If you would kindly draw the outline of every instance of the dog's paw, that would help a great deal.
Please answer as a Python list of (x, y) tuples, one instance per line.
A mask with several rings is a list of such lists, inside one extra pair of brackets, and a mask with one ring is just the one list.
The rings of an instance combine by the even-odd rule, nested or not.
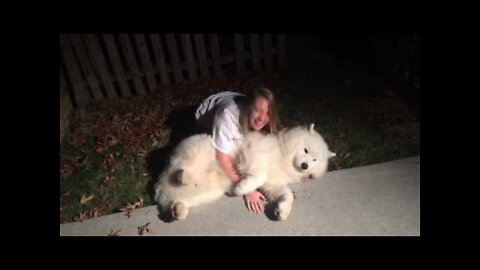
[(291, 207), (287, 207), (281, 204), (280, 203), (274, 211), (274, 216), (275, 216), (277, 220), (286, 220), (288, 217), (290, 213), (291, 209)]
[(173, 218), (178, 219), (176, 220), (181, 220), (185, 219), (188, 214), (188, 210), (185, 204), (181, 202), (176, 202), (172, 207), (171, 211)]

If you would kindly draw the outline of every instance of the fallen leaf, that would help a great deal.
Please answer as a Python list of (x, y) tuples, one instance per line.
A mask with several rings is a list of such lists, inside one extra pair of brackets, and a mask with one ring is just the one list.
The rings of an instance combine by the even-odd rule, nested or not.
[(147, 233), (148, 232), (151, 230), (148, 228), (148, 225), (151, 223), (149, 222), (145, 224), (146, 225), (140, 226), (138, 228), (138, 234), (142, 236), (146, 230)]
[(114, 232), (111, 228), (110, 231), (107, 236), (119, 236), (119, 231), (120, 233), (121, 229), (119, 229), (116, 231)]
[(94, 195), (93, 194), (89, 195), (91, 196), (85, 197), (85, 195), (82, 195), (82, 198), (80, 200), (80, 204), (83, 205), (85, 204), (94, 198)]

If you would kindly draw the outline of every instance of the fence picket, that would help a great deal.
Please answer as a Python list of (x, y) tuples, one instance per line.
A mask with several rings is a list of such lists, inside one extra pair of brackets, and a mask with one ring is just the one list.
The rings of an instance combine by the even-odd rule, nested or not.
[(160, 36), (157, 34), (151, 34), (150, 36), (154, 53), (154, 55), (156, 59), (157, 67), (159, 71), (162, 84), (168, 85), (170, 83), (169, 74), (166, 63), (164, 53), (160, 39)]
[(184, 53), (186, 61), (186, 65), (189, 78), (191, 81), (195, 81), (197, 79), (196, 66), (193, 54), (192, 46), (191, 41), (190, 34), (181, 34), (182, 45), (184, 50)]
[(66, 63), (68, 63), (67, 74), (71, 80), (72, 84), (75, 101), (76, 105), (80, 108), (84, 107), (89, 100), (89, 96), (86, 88), (80, 73), (80, 68), (76, 59), (74, 53), (67, 36), (62, 34), (60, 36), (60, 42), (63, 56)]
[(158, 86), (154, 73), (150, 59), (150, 54), (149, 54), (146, 42), (145, 35), (141, 34), (135, 34), (134, 37), (139, 51), (140, 57), (144, 71), (146, 76), (148, 87), (149, 92), (156, 90)]
[(108, 98), (115, 98), (117, 95), (113, 83), (112, 79), (108, 70), (104, 55), (100, 47), (99, 42), (97, 38), (94, 34), (88, 34), (83, 38), (87, 46), (89, 56), (94, 68), (100, 76), (101, 82), (105, 88)]
[(211, 49), (212, 58), (215, 74), (219, 78), (223, 77), (222, 63), (222, 59), (221, 59), (219, 46), (218, 35), (216, 34), (209, 34), (209, 38)]
[(131, 45), (128, 34), (120, 34), (119, 37), (121, 46), (130, 71), (137, 94), (142, 95), (146, 93), (141, 77), (142, 75), (139, 71), (132, 46)]
[(194, 38), (199, 62), (201, 74), (202, 78), (206, 78), (210, 77), (210, 75), (207, 58), (204, 36), (203, 34), (194, 34)]
[(177, 45), (175, 35), (173, 34), (166, 34), (167, 45), (170, 57), (172, 67), (174, 75), (176, 82), (179, 82), (183, 80), (183, 76), (181, 67), (180, 66), (180, 62), (179, 58)]
[(86, 49), (79, 35), (69, 34), (69, 38), (73, 48), (76, 54), (80, 65), (79, 65), (89, 85), (91, 91), (95, 100), (99, 100), (103, 98), (103, 95), (88, 57), (87, 56)]
[(118, 50), (116, 45), (112, 34), (104, 34), (103, 36), (107, 49), (108, 54), (112, 63), (116, 78), (116, 80), (120, 87), (122, 97), (127, 97), (131, 95), (131, 91), (130, 90), (127, 83), (125, 74)]
[(236, 59), (237, 73), (242, 74), (245, 70), (245, 65), (244, 60), (245, 62), (244, 55), (244, 39), (243, 34), (236, 34), (234, 35), (235, 41), (235, 49)]

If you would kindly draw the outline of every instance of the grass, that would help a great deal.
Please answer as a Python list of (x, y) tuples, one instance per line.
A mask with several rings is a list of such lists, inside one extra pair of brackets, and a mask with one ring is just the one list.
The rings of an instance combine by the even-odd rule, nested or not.
[[(218, 89), (232, 90), (248, 88), (261, 82), (278, 92), (281, 119), (286, 126), (316, 123), (315, 128), (323, 135), (331, 150), (338, 154), (330, 161), (329, 170), (343, 169), (383, 162), (413, 156), (420, 154), (419, 125), (418, 120), (411, 116), (404, 104), (394, 97), (379, 94), (357, 95), (313, 95), (313, 90), (306, 94), (293, 91), (291, 84), (288, 91), (283, 74), (270, 74), (238, 80), (234, 79), (226, 79), (222, 81), (200, 82), (194, 85), (177, 86), (174, 90), (185, 95), (167, 95), (175, 92), (165, 90), (163, 95), (151, 94), (145, 97), (135, 97), (119, 101), (110, 101), (89, 106), (85, 116), (73, 115), (69, 132), (62, 143), (60, 155), (60, 222), (63, 223), (118, 212), (124, 207), (143, 200), (145, 205), (153, 204), (150, 187), (155, 181), (160, 169), (160, 164), (168, 158), (168, 143), (171, 139), (171, 127), (167, 121), (168, 114), (178, 109), (197, 103), (204, 97)], [(81, 198), (93, 195), (93, 200), (80, 204)], [(342, 85), (335, 85), (336, 92), (341, 92)], [(151, 159), (154, 153), (160, 153), (156, 158)], [(182, 86), (190, 90), (180, 89)]]
[[(116, 146), (103, 155), (94, 153), (88, 155), (88, 160), (83, 164), (77, 167), (70, 177), (60, 177), (60, 204), (62, 209), (60, 213), (60, 221), (72, 221), (82, 213), (85, 213), (89, 217), (97, 210), (97, 215), (101, 215), (118, 211), (126, 205), (143, 199), (150, 203), (149, 197), (147, 191), (147, 185), (149, 181), (147, 170), (145, 167), (145, 160), (140, 157), (130, 157), (126, 159), (122, 159), (114, 160), (108, 169), (102, 168), (102, 162), (109, 157), (114, 157), (121, 150), (121, 146)], [(83, 205), (80, 204), (80, 200), (83, 196), (94, 195), (93, 199)], [(78, 153), (78, 149), (74, 149), (73, 153)]]

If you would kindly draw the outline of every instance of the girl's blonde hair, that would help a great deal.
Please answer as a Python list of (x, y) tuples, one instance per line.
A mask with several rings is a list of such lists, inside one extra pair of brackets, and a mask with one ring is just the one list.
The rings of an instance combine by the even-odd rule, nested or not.
[(244, 134), (250, 130), (249, 125), (249, 115), (252, 111), (254, 107), (255, 101), (258, 97), (262, 97), (266, 99), (268, 104), (269, 120), (268, 124), (261, 130), (268, 133), (276, 134), (281, 130), (282, 126), (280, 120), (278, 116), (277, 107), (274, 95), (270, 89), (263, 87), (258, 88), (254, 89), (247, 93), (245, 99), (239, 104), (240, 112), (239, 122), (241, 127), (242, 132)]

